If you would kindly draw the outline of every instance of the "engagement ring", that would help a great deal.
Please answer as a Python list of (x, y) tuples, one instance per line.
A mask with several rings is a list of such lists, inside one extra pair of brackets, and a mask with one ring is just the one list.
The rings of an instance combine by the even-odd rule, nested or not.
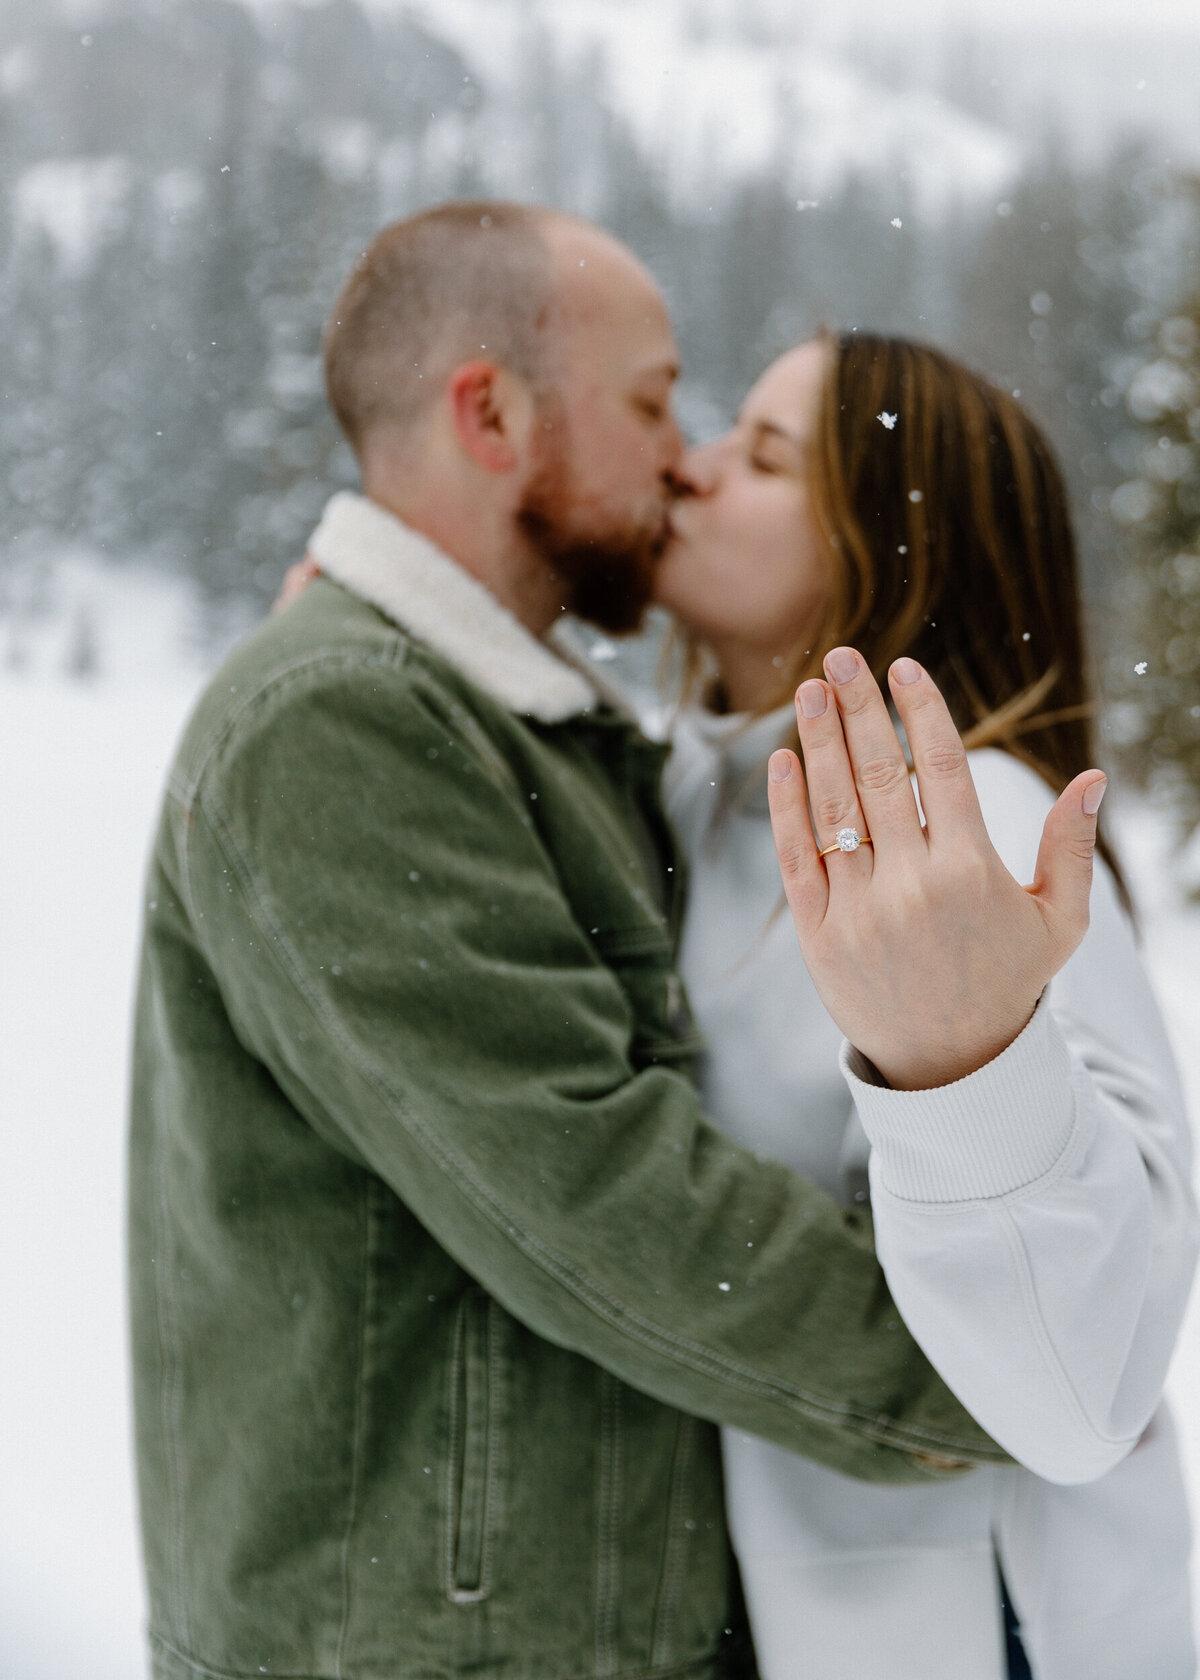
[(871, 837), (867, 835), (861, 835), (854, 827), (848, 827), (837, 831), (834, 844), (820, 851), (819, 856), (824, 857), (836, 851), (847, 853), (855, 851), (863, 844), (872, 844)]

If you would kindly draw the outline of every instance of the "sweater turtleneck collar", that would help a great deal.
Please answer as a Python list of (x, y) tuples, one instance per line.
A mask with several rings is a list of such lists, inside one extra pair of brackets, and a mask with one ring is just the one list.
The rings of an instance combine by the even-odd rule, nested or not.
[(668, 805), (677, 822), (695, 832), (697, 825), (715, 835), (733, 815), (762, 816), (768, 811), (766, 763), (773, 749), (786, 742), (794, 724), (794, 708), (791, 700), (762, 716), (745, 713), (718, 714), (696, 706), (680, 713), (673, 735), (674, 753), (665, 786)]

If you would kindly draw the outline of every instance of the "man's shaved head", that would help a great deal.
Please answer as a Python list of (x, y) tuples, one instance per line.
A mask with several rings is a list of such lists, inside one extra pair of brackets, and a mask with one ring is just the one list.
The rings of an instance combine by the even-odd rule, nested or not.
[(426, 210), (382, 230), (357, 259), (337, 299), (326, 329), (324, 349), (327, 390), (333, 411), (357, 454), (367, 434), (378, 425), (402, 434), (435, 403), (445, 379), (456, 366), (483, 356), (525, 379), (540, 399), (555, 384), (555, 357), (564, 330), (576, 333), (603, 311), (615, 282), (655, 295), (654, 281), (616, 238), (573, 216), (545, 207), (481, 200), (452, 202)]
[[(669, 402), (678, 360), (665, 303), (651, 275), (620, 241), (596, 226), (557, 210), (485, 200), (439, 205), (384, 229), (358, 258), (335, 304), (324, 341), (329, 401), (363, 468), (368, 495), (418, 497), (436, 467), (443, 503), (463, 496), (475, 511), (495, 486), (513, 539), (562, 582), (564, 596), (583, 615), (616, 631), (637, 625), (649, 597), (653, 567), (662, 545), (681, 445)], [(481, 479), (475, 427), (483, 414), (489, 445), (525, 403), (524, 416), (506, 436), (505, 464)]]
[(467, 201), (438, 206), (383, 229), (358, 258), (336, 302), (327, 327), (324, 346), (327, 389), (332, 409), (357, 454), (374, 427), (403, 434), (437, 401), (444, 379), (458, 364), (483, 356), (513, 371), (539, 391), (545, 382), (550, 320), (556, 287), (556, 268), (546, 236), (550, 223), (568, 219), (550, 210), (491, 201)]

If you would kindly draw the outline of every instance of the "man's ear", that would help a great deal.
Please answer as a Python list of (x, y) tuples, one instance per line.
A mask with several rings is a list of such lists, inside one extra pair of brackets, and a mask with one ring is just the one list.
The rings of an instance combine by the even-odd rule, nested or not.
[(446, 395), (457, 442), (469, 456), (488, 471), (501, 474), (513, 471), (523, 460), (534, 417), (532, 395), (524, 381), (493, 362), (475, 359), (456, 368), (447, 380)]

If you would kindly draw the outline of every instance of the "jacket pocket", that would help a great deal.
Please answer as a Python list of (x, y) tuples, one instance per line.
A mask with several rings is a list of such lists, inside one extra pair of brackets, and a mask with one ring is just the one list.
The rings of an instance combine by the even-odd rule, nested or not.
[(463, 1295), (455, 1320), (450, 1366), (446, 1578), (448, 1597), (459, 1603), (478, 1602), (488, 1596), (498, 1474), (498, 1423), (500, 1396), (499, 1324), (493, 1302), (484, 1290), (474, 1289)]

